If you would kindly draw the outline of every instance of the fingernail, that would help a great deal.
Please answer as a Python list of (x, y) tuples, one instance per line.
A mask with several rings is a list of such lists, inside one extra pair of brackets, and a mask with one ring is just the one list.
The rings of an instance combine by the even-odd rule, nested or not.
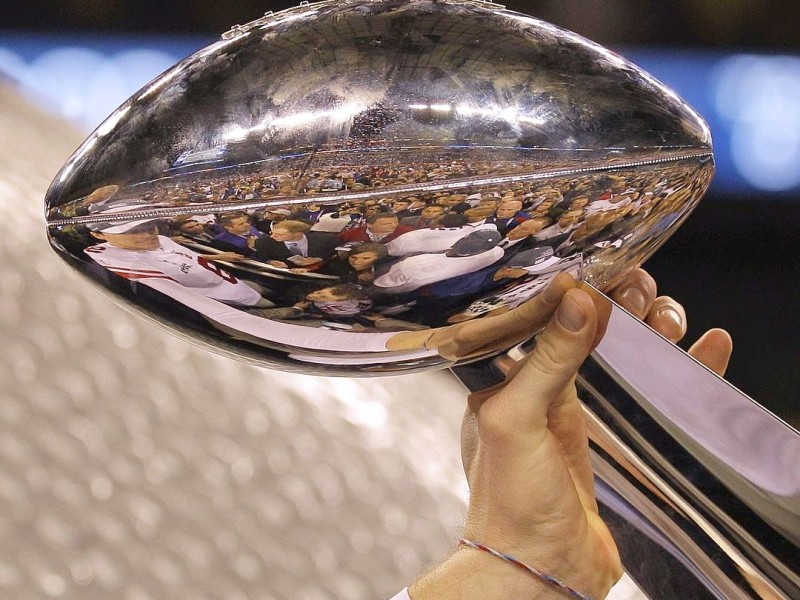
[(579, 305), (569, 297), (565, 297), (559, 306), (557, 313), (557, 320), (567, 330), (573, 332), (578, 332), (583, 328), (586, 323), (587, 319), (586, 315)]
[(558, 281), (558, 277), (555, 277), (546, 287), (542, 297), (545, 302), (549, 304), (555, 304), (560, 301), (564, 293), (562, 287)]
[(619, 299), (620, 303), (628, 310), (638, 317), (644, 317), (646, 308), (646, 300), (642, 291), (636, 287), (629, 287), (620, 294)]
[(680, 314), (675, 310), (671, 308), (664, 308), (657, 311), (657, 317), (665, 319), (675, 324), (679, 331), (675, 334), (682, 334), (684, 326), (683, 320)]

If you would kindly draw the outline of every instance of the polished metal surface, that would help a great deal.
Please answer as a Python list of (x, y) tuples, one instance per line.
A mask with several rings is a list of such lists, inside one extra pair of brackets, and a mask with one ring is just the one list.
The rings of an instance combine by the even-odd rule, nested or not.
[[(539, 292), (555, 273), (568, 269), (603, 289), (653, 253), (694, 208), (714, 174), (710, 135), (702, 119), (671, 91), (617, 55), (570, 32), (488, 2), (436, 0), (352, 0), (307, 4), (237, 27), (151, 82), (108, 118), (69, 159), (47, 193), (48, 233), (53, 247), (83, 275), (145, 315), (216, 350), (269, 366), (320, 374), (384, 374), (451, 365), (428, 340), (440, 328), (505, 311)], [(435, 204), (436, 222), (416, 218)]]
[[(214, 355), (157, 329), (100, 296), (57, 261), (44, 240), (39, 202), (55, 172), (84, 136), (60, 119), (37, 110), (10, 86), (0, 83), (0, 308), (0, 599), (9, 600), (358, 600), (389, 598), (450, 549), (464, 510), (464, 481), (457, 444), (464, 392), (447, 370), (378, 379), (315, 378), (258, 368)], [(633, 600), (633, 584), (628, 580), (614, 589), (613, 600)]]
[(603, 504), (622, 552), (624, 564), (646, 590), (657, 589), (662, 598), (783, 598), (790, 600), (800, 596), (800, 434), (768, 411), (623, 310), (615, 306), (605, 338), (581, 370), (578, 386), (586, 406), (593, 449), (593, 465), (598, 481), (598, 500)]

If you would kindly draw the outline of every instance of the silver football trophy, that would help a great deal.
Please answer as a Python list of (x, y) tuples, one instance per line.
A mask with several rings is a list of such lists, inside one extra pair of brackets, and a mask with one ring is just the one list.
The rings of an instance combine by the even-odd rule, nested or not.
[[(498, 355), (518, 357), (532, 341), (523, 336), (503, 348), (453, 361), (438, 354), (434, 334), (473, 319), (490, 319), (538, 294), (558, 272), (569, 271), (602, 292), (645, 261), (689, 215), (707, 189), (714, 171), (710, 131), (700, 116), (669, 89), (616, 54), (573, 33), (490, 2), (471, 0), (330, 0), (289, 9), (237, 27), (153, 80), (112, 114), (67, 161), (45, 198), (49, 240), (60, 256), (93, 283), (153, 321), (214, 350), (269, 367), (321, 375), (379, 375), (449, 367), (473, 391), (499, 381)], [(613, 308), (606, 338), (582, 369), (578, 383), (589, 421), (598, 496), (631, 576), (651, 598), (800, 598), (800, 437), (798, 433), (617, 306)]]

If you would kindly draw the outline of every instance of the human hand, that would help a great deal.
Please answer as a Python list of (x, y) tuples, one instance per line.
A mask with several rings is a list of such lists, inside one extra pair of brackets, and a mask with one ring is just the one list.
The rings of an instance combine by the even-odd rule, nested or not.
[(233, 262), (242, 261), (245, 257), (239, 253), (231, 252), (223, 252), (221, 253), (206, 255), (205, 256), (206, 259), (212, 261)]
[[(610, 533), (598, 515), (581, 406), (574, 385), (574, 375), (603, 332), (608, 314), (567, 275), (558, 275), (545, 292), (529, 302), (526, 310), (515, 316), (515, 310), (499, 317), (500, 327), (515, 325), (535, 328), (541, 320), (549, 321), (531, 354), (519, 363), (503, 385), (470, 396), (465, 423), (466, 437), (471, 444), (465, 462), (471, 494), (465, 537), (487, 544), (552, 575), (574, 588), (600, 599), (621, 575), (620, 559)], [(410, 590), (413, 600), (469, 598), (563, 598), (562, 592), (494, 558), (469, 548), (460, 548), (435, 571), (418, 581)]]
[[(596, 303), (567, 276), (559, 276), (543, 294), (513, 311), (492, 320), (491, 328), (478, 321), (467, 324), (438, 348), (443, 354), (460, 355), (490, 346), (493, 338), (507, 340), (514, 330), (536, 331), (554, 312), (560, 301), (565, 310), (584, 317), (580, 331), (571, 331), (561, 322), (562, 308), (549, 323), (531, 356), (517, 364), (502, 385), (471, 396), (462, 428), (462, 454), (472, 493), (466, 535), (510, 554), (560, 578), (574, 588), (597, 597), (603, 597), (620, 573), (619, 557), (608, 529), (598, 516), (583, 413), (574, 386), (574, 375), (588, 353), (601, 339), (607, 319), (608, 302)], [(440, 598), (563, 597), (561, 593), (493, 558), (463, 547), (411, 590), (414, 599)], [(669, 297), (657, 297), (656, 283), (645, 271), (635, 270), (610, 293), (612, 298), (670, 340), (679, 341), (686, 332), (685, 310)], [(723, 374), (731, 352), (730, 336), (722, 330), (711, 330), (692, 346), (690, 353), (719, 374)]]
[(323, 262), (321, 258), (313, 257), (292, 256), (289, 260), (295, 265), (299, 267), (309, 267), (317, 264)]

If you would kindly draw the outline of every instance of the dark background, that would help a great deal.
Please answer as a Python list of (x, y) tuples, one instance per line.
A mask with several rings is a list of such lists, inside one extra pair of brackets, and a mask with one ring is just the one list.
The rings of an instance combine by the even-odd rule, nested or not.
[[(794, 0), (675, 0), (663, 1), (619, 0), (507, 0), (505, 6), (558, 24), (606, 45), (657, 45), (792, 50), (799, 45), (800, 4)], [(221, 33), (232, 25), (253, 20), (268, 10), (278, 10), (299, 4), (280, 0), (237, 0), (233, 2), (214, 0), (28, 0), (19, 2), (4, 2), (0, 11), (1, 27), (56, 31), (76, 31), (180, 33)]]
[[(682, 300), (689, 314), (690, 328), (687, 340), (693, 340), (709, 327), (719, 326), (728, 329), (734, 337), (735, 350), (728, 377), (736, 385), (796, 425), (800, 425), (800, 406), (795, 389), (800, 385), (800, 318), (797, 314), (800, 262), (795, 253), (800, 245), (800, 195), (725, 197), (712, 191), (687, 223), (646, 266), (659, 282), (661, 292)], [(506, 1), (506, 6), (561, 25), (612, 48), (624, 50), (627, 45), (797, 54), (800, 50), (800, 3), (795, 0), (678, 0), (655, 2), (623, 0), (545, 1)], [(209, 34), (209, 39), (236, 24), (251, 21), (270, 9), (276, 11), (298, 3), (263, 0), (239, 0), (235, 2), (204, 0), (30, 0), (23, 2), (4, 2), (0, 10), (0, 27), (13, 30), (70, 33)]]

